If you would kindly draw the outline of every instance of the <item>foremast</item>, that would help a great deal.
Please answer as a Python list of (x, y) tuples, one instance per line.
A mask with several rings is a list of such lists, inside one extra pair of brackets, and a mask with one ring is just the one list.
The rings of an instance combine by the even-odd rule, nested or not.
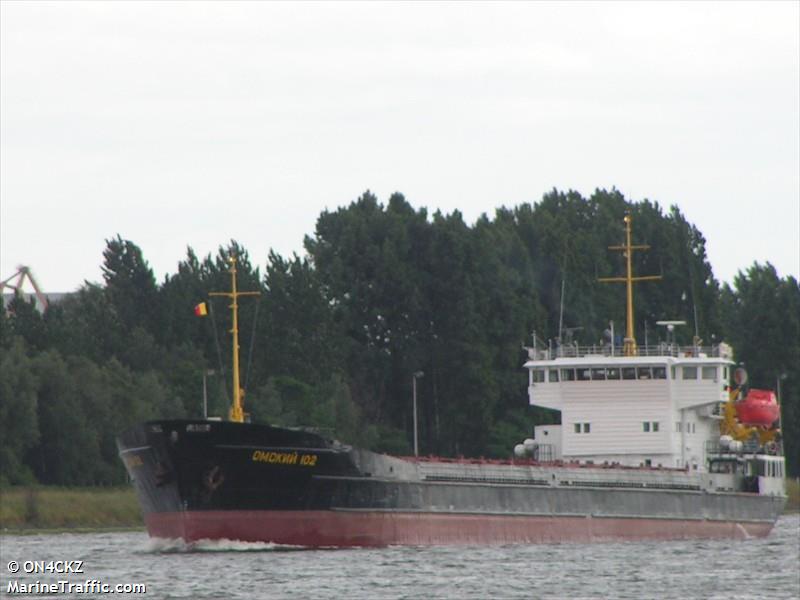
[(221, 296), (230, 298), (232, 302), (230, 306), (232, 313), (232, 362), (232, 403), (229, 412), (229, 421), (244, 423), (243, 397), (243, 391), (240, 386), (238, 328), (238, 298), (242, 296), (259, 296), (261, 292), (253, 291), (237, 291), (237, 271), (236, 267), (237, 259), (233, 255), (228, 258), (230, 264), (231, 292), (210, 292), (209, 296)]
[(626, 336), (624, 340), (623, 352), (625, 356), (634, 356), (639, 355), (634, 333), (633, 282), (661, 280), (661, 276), (633, 276), (632, 269), (632, 255), (635, 250), (648, 250), (650, 245), (631, 245), (632, 231), (631, 224), (632, 218), (629, 212), (624, 218), (626, 230), (626, 242), (624, 246), (609, 246), (610, 250), (622, 251), (626, 259), (626, 276), (620, 277), (598, 278), (599, 282), (626, 282), (627, 301), (626, 320)]

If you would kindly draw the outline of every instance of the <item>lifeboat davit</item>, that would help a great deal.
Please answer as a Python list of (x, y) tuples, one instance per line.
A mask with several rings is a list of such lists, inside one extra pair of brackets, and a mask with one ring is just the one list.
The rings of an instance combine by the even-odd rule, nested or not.
[(751, 389), (745, 399), (740, 401), (735, 404), (737, 414), (737, 418), (739, 422), (746, 425), (769, 426), (779, 420), (779, 407), (775, 395), (772, 391), (765, 390)]

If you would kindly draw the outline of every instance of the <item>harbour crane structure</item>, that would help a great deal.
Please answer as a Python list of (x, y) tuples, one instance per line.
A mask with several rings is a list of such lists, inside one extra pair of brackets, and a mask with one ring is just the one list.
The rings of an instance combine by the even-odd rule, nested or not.
[(49, 304), (47, 298), (41, 290), (31, 270), (28, 266), (20, 265), (15, 273), (9, 277), (0, 281), (0, 293), (5, 293), (6, 288), (12, 289), (15, 295), (19, 295), (23, 294), (23, 285), (27, 281), (33, 289), (39, 310), (43, 312), (47, 309)]

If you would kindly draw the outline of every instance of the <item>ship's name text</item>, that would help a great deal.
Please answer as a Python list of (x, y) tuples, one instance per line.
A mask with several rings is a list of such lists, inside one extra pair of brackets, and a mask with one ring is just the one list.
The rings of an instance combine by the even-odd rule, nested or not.
[(253, 462), (262, 462), (271, 464), (292, 465), (297, 465), (309, 467), (313, 467), (317, 464), (318, 456), (315, 454), (303, 454), (296, 452), (282, 452), (255, 450), (251, 457)]

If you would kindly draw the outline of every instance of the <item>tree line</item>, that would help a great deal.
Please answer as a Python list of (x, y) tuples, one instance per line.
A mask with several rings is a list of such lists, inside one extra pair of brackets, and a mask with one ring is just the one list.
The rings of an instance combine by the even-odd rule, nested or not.
[[(174, 273), (157, 282), (141, 248), (118, 235), (108, 240), (102, 259), (103, 283), (88, 283), (43, 313), (20, 297), (3, 306), (0, 324), (0, 412), (0, 483), (111, 484), (126, 480), (113, 438), (128, 426), (150, 418), (203, 416), (202, 385), (206, 377), (209, 415), (226, 416), (230, 398), (230, 315), (226, 299), (209, 298), (209, 292), (230, 289), (229, 256), (237, 256), (239, 289), (261, 291), (261, 297), (241, 299), (240, 338), (245, 410), (255, 422), (324, 428), (345, 441), (388, 452), (411, 453), (412, 431), (411, 401), (412, 374), (418, 373), (420, 452), (427, 454), (504, 457), (537, 424), (556, 422), (557, 413), (527, 406), (527, 375), (521, 367), (533, 331), (540, 340), (553, 340), (569, 331), (580, 344), (597, 344), (611, 319), (622, 329), (625, 318), (624, 287), (598, 283), (598, 277), (623, 274), (623, 258), (607, 249), (624, 241), (623, 214), (633, 215), (634, 243), (649, 243), (651, 250), (634, 255), (637, 274), (662, 274), (662, 281), (637, 285), (636, 326), (639, 343), (665, 336), (656, 320), (685, 320), (689, 325), (676, 331), (678, 343), (689, 344), (695, 332), (709, 345), (725, 340), (734, 346), (737, 360), (746, 364), (753, 386), (773, 389), (780, 383), (789, 471), (797, 475), (800, 428), (800, 289), (794, 277), (780, 278), (771, 265), (752, 264), (730, 284), (719, 285), (708, 262), (702, 233), (674, 205), (667, 210), (650, 201), (630, 202), (617, 190), (598, 190), (590, 196), (552, 190), (537, 203), (499, 209), (469, 225), (458, 211), (447, 214), (414, 208), (397, 192), (384, 204), (368, 191), (348, 206), (320, 214), (314, 233), (304, 239), (305, 254), (285, 257), (272, 252), (258, 265), (236, 240), (221, 246), (216, 254), (200, 258), (190, 247)], [(191, 309), (204, 300), (211, 314), (199, 319)]]

